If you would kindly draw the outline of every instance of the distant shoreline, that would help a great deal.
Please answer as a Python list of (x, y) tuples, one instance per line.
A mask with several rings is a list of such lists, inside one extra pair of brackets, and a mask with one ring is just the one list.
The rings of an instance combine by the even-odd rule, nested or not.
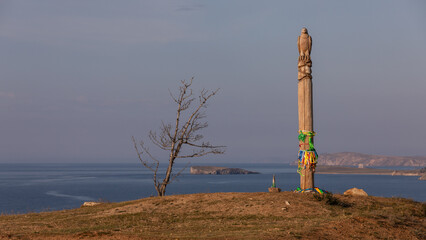
[(321, 165), (316, 167), (315, 173), (320, 174), (348, 174), (369, 175), (391, 175), (412, 176), (420, 176), (422, 175), (420, 171), (421, 170), (397, 170), (385, 169), (363, 168), (350, 167), (334, 166), (321, 166)]
[(389, 166), (420, 167), (426, 167), (426, 156), (393, 156), (379, 155), (367, 154), (352, 152), (339, 152), (337, 153), (328, 153), (320, 154), (318, 161), (318, 165), (337, 166), (357, 166), (361, 164), (365, 166)]

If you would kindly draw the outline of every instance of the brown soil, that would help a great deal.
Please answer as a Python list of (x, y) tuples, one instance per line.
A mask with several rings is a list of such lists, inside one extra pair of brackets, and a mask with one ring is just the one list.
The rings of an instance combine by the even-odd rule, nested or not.
[(354, 197), (339, 195), (325, 195), (302, 194), (289, 192), (279, 193), (222, 193), (178, 195), (163, 197), (154, 197), (133, 201), (118, 203), (109, 203), (79, 209), (19, 215), (0, 215), (0, 239), (426, 239), (425, 222), (426, 204), (405, 199), (370, 197)]

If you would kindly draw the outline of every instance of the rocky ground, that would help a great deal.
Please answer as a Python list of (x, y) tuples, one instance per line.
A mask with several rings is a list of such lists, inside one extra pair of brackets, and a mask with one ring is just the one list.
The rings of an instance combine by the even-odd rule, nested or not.
[(154, 197), (119, 203), (106, 203), (95, 206), (63, 211), (0, 216), (0, 239), (426, 239), (426, 204), (398, 198), (360, 197), (337, 195), (315, 195), (307, 193), (280, 192), (282, 193), (221, 193), (178, 195), (162, 197)]

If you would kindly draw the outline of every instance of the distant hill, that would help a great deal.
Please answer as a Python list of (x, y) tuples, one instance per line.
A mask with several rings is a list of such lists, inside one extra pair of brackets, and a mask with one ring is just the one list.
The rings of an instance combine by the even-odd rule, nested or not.
[(318, 165), (341, 166), (357, 166), (362, 163), (364, 167), (373, 166), (396, 166), (419, 167), (426, 167), (426, 157), (414, 156), (410, 157), (396, 156), (372, 155), (359, 153), (349, 152), (343, 152), (339, 153), (325, 154), (320, 154), (318, 161)]

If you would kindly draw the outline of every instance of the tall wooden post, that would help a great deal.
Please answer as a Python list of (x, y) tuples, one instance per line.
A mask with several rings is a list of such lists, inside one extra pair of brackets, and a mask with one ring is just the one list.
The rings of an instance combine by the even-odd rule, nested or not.
[(313, 108), (312, 85), (312, 77), (311, 72), (312, 62), (310, 56), (312, 44), (312, 39), (309, 35), (307, 29), (303, 27), (301, 34), (298, 38), (298, 48), (299, 52), (298, 69), (298, 107), (299, 129), (299, 154), (298, 171), (300, 175), (300, 187), (302, 191), (306, 190), (309, 191), (314, 189), (314, 175), (317, 158), (317, 154), (313, 144), (313, 138), (315, 134), (313, 127)]

